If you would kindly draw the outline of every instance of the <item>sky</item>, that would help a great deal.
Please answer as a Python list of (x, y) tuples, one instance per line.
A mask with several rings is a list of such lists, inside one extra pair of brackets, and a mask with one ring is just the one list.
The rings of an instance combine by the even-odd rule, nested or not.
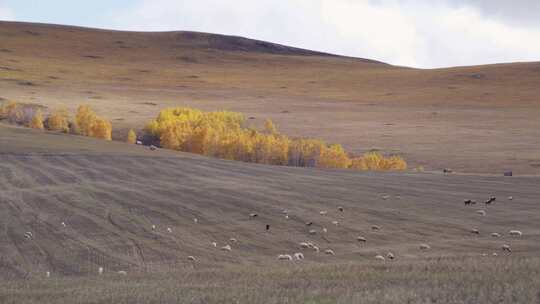
[(0, 20), (7, 20), (64, 24), (123, 30), (152, 31), (187, 30), (235, 35), (337, 54), (378, 60), (397, 65), (425, 68), (434, 68), (522, 61), (540, 61), (540, 0), (205, 0), (101, 0), (85, 1), (63, 0), (0, 0)]

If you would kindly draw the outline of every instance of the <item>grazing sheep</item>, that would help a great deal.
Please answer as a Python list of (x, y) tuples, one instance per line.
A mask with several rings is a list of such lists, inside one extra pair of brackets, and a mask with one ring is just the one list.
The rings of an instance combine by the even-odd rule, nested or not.
[(314, 235), (316, 234), (316, 230), (312, 229), (310, 231), (309, 229), (309, 234)]
[(496, 201), (496, 197), (493, 196), (491, 197), (486, 201), (485, 202), (486, 205), (488, 205)]
[(168, 233), (172, 233), (172, 228), (168, 227), (167, 230)]
[(104, 270), (104, 268), (103, 267), (99, 267), (98, 270), (98, 274), (101, 275), (103, 274)]
[(508, 253), (512, 252), (512, 251), (510, 246), (506, 244), (505, 243), (502, 247), (502, 250), (505, 251), (510, 252)]
[(482, 257), (486, 257), (489, 255), (486, 253), (482, 253), (481, 255)]
[(501, 237), (501, 234), (497, 233), (491, 233), (491, 236), (497, 238)]
[(251, 213), (250, 216), (252, 218), (258, 217), (258, 214), (256, 213)]
[(365, 242), (363, 243), (367, 242), (367, 239), (365, 237), (359, 236), (357, 237), (357, 241), (361, 242)]
[(194, 218), (193, 220), (196, 225), (198, 222), (198, 218)]
[(336, 226), (340, 225), (338, 224), (340, 223), (336, 220), (332, 221), (332, 224)]
[(453, 173), (453, 170), (450, 168), (444, 168), (443, 171), (443, 173), (448, 174)]
[(327, 213), (327, 211), (320, 211), (320, 213), (319, 211), (320, 215), (326, 215)]
[(509, 200), (513, 200), (513, 196), (509, 196), (508, 199)]
[(306, 226), (312, 226), (313, 224), (313, 222), (306, 222)]
[(303, 253), (295, 253), (294, 256), (295, 259), (298, 260), (304, 260), (304, 256)]
[(486, 214), (487, 214), (485, 210), (477, 210), (476, 213), (482, 216), (486, 216)]
[(24, 237), (27, 239), (33, 239), (33, 237), (34, 237), (32, 232), (28, 231), (24, 233)]
[(213, 247), (217, 247), (217, 242), (213, 242), (211, 243)]
[(327, 233), (328, 232), (327, 228), (323, 227), (322, 231), (324, 232), (322, 233)]
[(51, 274), (48, 270), (45, 274), (46, 274), (46, 278), (50, 278)]
[(62, 227), (66, 228), (65, 227), (67, 226), (65, 222), (61, 222)]
[(390, 197), (390, 195), (383, 195), (382, 198), (384, 200), (388, 200)]
[(239, 241), (235, 238), (230, 238), (229, 241), (235, 243)]
[(512, 236), (516, 237), (520, 237), (522, 236), (522, 232), (518, 230), (511, 230), (510, 232), (509, 230), (509, 235)]
[(222, 249), (220, 250), (225, 251), (231, 251), (232, 249), (230, 245), (226, 245), (220, 248)]
[(189, 256), (186, 258), (190, 261), (194, 261), (195, 262), (198, 260), (193, 256)]
[(310, 247), (310, 244), (306, 242), (302, 242), (298, 244), (301, 246), (299, 247), (306, 249), (312, 247), (312, 244)]
[(422, 250), (427, 250), (431, 249), (430, 245), (423, 243), (422, 245), (421, 243), (419, 248)]
[(376, 260), (385, 261), (385, 260), (384, 256), (380, 255), (376, 255), (375, 258)]
[(127, 275), (127, 272), (122, 270), (120, 271), (118, 271), (117, 274), (125, 276)]
[(285, 219), (289, 219), (289, 215), (287, 213), (285, 216)]
[(136, 145), (143, 145), (142, 141), (137, 140), (136, 143)]
[(472, 229), (469, 231), (473, 234), (477, 234), (478, 235), (479, 234), (479, 230), (477, 229)]
[(381, 227), (377, 225), (373, 225), (372, 227), (371, 225), (371, 229), (375, 231), (381, 230)]
[(395, 259), (395, 255), (391, 252), (388, 252), (387, 255), (387, 257), (391, 260)]
[(152, 225), (151, 228), (154, 232), (156, 229), (156, 225)]
[(286, 209), (283, 209), (282, 212), (283, 214), (287, 214), (290, 212)]
[(152, 151), (156, 151), (157, 149), (157, 147), (153, 145), (152, 145), (148, 148)]
[(292, 261), (293, 259), (291, 255), (287, 254), (281, 254), (277, 256), (278, 260), (283, 260)]
[(313, 246), (313, 250), (318, 253), (320, 252), (320, 248), (317, 246)]
[(335, 252), (331, 249), (327, 249), (323, 252), (327, 255), (335, 255)]
[(495, 256), (495, 257), (499, 255), (495, 252), (491, 254), (493, 255), (491, 256)]
[(340, 206), (339, 205), (338, 209), (340, 212), (344, 212), (344, 208)]

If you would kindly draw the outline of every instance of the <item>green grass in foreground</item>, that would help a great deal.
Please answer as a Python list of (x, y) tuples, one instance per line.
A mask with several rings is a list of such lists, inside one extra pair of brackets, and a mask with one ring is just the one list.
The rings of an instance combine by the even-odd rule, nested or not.
[(508, 257), (487, 257), (483, 258), (451, 259), (383, 263), (312, 266), (293, 264), (283, 267), (242, 269), (241, 267), (216, 270), (192, 270), (179, 273), (119, 276), (111, 275), (100, 277), (35, 279), (20, 281), (2, 281), (0, 288), (0, 302), (5, 304), (52, 303), (197, 303), (383, 303), (540, 303), (540, 259), (520, 259)]

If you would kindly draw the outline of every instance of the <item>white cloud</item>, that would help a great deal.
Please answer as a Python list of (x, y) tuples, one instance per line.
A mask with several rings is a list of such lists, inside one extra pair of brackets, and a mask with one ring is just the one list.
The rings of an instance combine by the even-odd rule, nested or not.
[(5, 7), (2, 7), (0, 4), (0, 20), (8, 21), (9, 20), (15, 20), (13, 19), (15, 18), (13, 13), (9, 8)]
[(384, 61), (394, 64), (421, 67), (438, 67), (514, 61), (540, 61), (540, 26), (517, 27), (486, 15), (476, 6), (438, 1), (400, 0), (237, 0), (233, 2), (224, 0), (142, 0), (136, 8), (120, 13), (114, 26), (121, 29), (144, 30), (190, 30), (237, 35), (317, 50)]

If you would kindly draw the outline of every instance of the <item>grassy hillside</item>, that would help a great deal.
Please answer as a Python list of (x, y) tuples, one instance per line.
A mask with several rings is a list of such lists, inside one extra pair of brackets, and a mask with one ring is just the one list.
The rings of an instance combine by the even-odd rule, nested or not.
[[(499, 252), (501, 260), (509, 257), (500, 250), (504, 243), (512, 246), (512, 257), (534, 256), (540, 248), (540, 220), (538, 178), (424, 174), (377, 174), (342, 171), (279, 167), (218, 160), (162, 150), (152, 151), (144, 147), (81, 137), (53, 134), (0, 125), (0, 217), (3, 224), (0, 236), (1, 273), (3, 277), (38, 277), (47, 271), (60, 275), (95, 273), (101, 265), (108, 273), (123, 270), (131, 273), (173, 271), (187, 268), (210, 269), (234, 265), (266, 266), (284, 264), (276, 259), (277, 254), (304, 252), (307, 264), (372, 263), (376, 254), (394, 253), (399, 261), (413, 263), (435, 257), (471, 257), (482, 259), (481, 254)], [(321, 248), (321, 253), (299, 248), (299, 242), (313, 241)], [(522, 230), (522, 238), (511, 238), (507, 232), (512, 229)], [(464, 207), (463, 199), (477, 199), (479, 204), (472, 207)], [(485, 206), (482, 201), (493, 195), (498, 199), (493, 205)], [(424, 252), (419, 249), (420, 243), (428, 243), (433, 249)], [(219, 250), (226, 244), (232, 245), (232, 252)], [(325, 249), (334, 249), (335, 256), (322, 254)], [(366, 244), (356, 241), (358, 235), (367, 238)], [(477, 209), (486, 209), (487, 216), (476, 214)], [(197, 262), (188, 261), (187, 256), (196, 256)], [(502, 234), (501, 238), (490, 237), (493, 232)], [(480, 231), (479, 235), (469, 233), (474, 228)], [(373, 225), (381, 226), (382, 230), (371, 230)], [(25, 238), (25, 232), (32, 232), (31, 239)], [(289, 211), (289, 219), (285, 219), (284, 209)], [(337, 211), (340, 205), (346, 212)]]
[(464, 172), (499, 173), (511, 169), (517, 174), (540, 174), (540, 130), (536, 121), (540, 113), (538, 103), (540, 76), (540, 63), (522, 63), (426, 70), (403, 68), (364, 59), (346, 58), (236, 37), (187, 32), (145, 33), (111, 31), (26, 23), (0, 22), (0, 98), (44, 105), (52, 109), (66, 106), (72, 112), (80, 103), (89, 103), (102, 115), (113, 121), (114, 136), (121, 139), (130, 127), (140, 128), (163, 108), (171, 106), (189, 106), (208, 110), (225, 109), (245, 113), (253, 125), (261, 126), (265, 118), (270, 118), (279, 125), (284, 133), (294, 136), (315, 137), (344, 145), (346, 149), (358, 153), (376, 149), (386, 152), (403, 154), (412, 167), (421, 165), (432, 171), (448, 167)]

